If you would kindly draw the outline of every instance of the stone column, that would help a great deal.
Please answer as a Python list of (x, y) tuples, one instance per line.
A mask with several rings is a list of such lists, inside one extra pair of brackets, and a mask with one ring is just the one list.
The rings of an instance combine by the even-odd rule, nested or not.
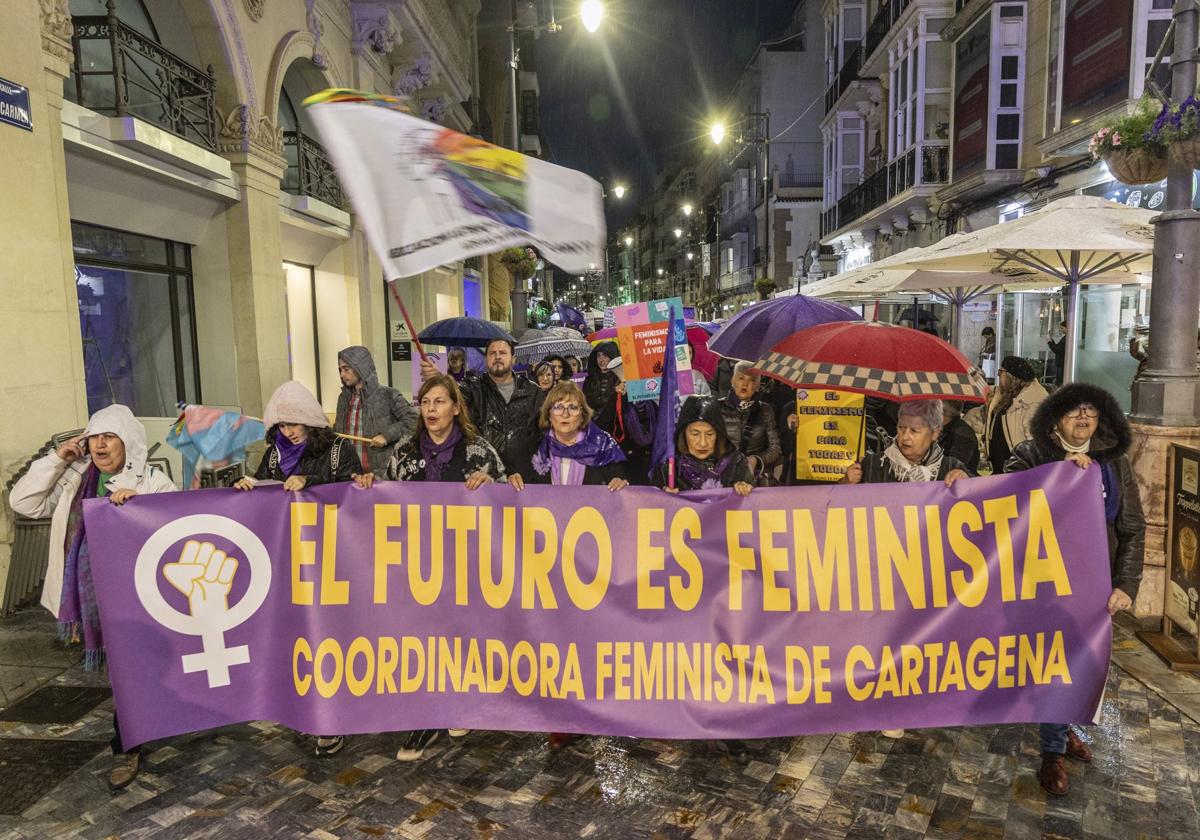
[(279, 210), (280, 181), (286, 165), (282, 153), (282, 133), (268, 116), (253, 113), (246, 105), (239, 105), (222, 119), (220, 151), (231, 161), (242, 199), (225, 213), (232, 294), (238, 397), (242, 410), (249, 415), (261, 417), (266, 401), (277, 386), (290, 378), (285, 282), (280, 245)]
[[(5, 253), (4, 294), (0, 296), (0, 356), (10, 364), (0, 382), (0, 489), (54, 433), (78, 428), (86, 422), (87, 405), (67, 195), (67, 180), (61, 123), (63, 81), (70, 74), (72, 25), (67, 0), (17, 0), (4, 6), (0, 28), (0, 53), (6, 79), (28, 88), (32, 131), (0, 123), (0, 147), (9, 177), (0, 182), (0, 253)], [(5, 495), (0, 501), (0, 599), (2, 603), (11, 557), (14, 520)]]

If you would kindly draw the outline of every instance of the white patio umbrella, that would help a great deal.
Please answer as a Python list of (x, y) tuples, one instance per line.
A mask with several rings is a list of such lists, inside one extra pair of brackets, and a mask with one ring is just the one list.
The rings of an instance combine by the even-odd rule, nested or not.
[(1057, 200), (1016, 220), (949, 237), (923, 250), (905, 263), (914, 270), (954, 271), (1005, 271), (1012, 268), (1030, 269), (1039, 277), (1067, 285), (1067, 345), (1065, 363), (1066, 381), (1073, 381), (1078, 330), (1078, 291), (1081, 283), (1134, 283), (1137, 274), (1151, 271), (1154, 234), (1150, 219), (1155, 215), (1152, 211), (1136, 209), (1095, 197), (1073, 196)]
[[(963, 305), (983, 295), (1004, 291), (1027, 290), (1060, 283), (1041, 272), (1024, 266), (1008, 266), (995, 271), (969, 270), (948, 271), (911, 268), (913, 262), (929, 252), (931, 248), (911, 248), (897, 254), (859, 268), (848, 271), (803, 287), (802, 293), (811, 297), (859, 300), (878, 299), (898, 295), (926, 292), (940, 298), (954, 308), (954, 336), (956, 343), (961, 333), (961, 318)], [(965, 234), (955, 234), (942, 241), (959, 240)]]

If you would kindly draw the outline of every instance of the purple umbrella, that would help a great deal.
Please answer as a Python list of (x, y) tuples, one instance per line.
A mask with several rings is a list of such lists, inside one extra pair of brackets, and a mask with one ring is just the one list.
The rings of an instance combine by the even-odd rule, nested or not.
[(863, 320), (860, 315), (848, 307), (838, 303), (797, 294), (754, 303), (731, 318), (710, 338), (708, 348), (719, 355), (735, 359), (754, 361), (764, 357), (779, 342), (801, 330), (824, 323)]

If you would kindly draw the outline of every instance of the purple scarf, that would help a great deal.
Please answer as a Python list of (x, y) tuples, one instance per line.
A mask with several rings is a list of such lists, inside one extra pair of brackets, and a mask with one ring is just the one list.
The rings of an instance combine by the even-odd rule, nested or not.
[(429, 481), (440, 481), (443, 473), (453, 456), (455, 448), (462, 438), (462, 433), (458, 423), (453, 423), (448, 437), (441, 443), (435, 443), (424, 429), (420, 432), (419, 443), (425, 474), (425, 479)]
[(99, 475), (97, 467), (93, 463), (84, 473), (81, 484), (71, 501), (67, 519), (63, 581), (58, 616), (60, 638), (68, 642), (83, 641), (85, 670), (96, 670), (103, 664), (105, 652), (85, 531), (83, 500), (96, 497)]
[(677, 468), (680, 481), (680, 489), (695, 490), (717, 489), (725, 486), (723, 482), (723, 474), (737, 453), (731, 453), (718, 460), (711, 458), (700, 460), (689, 454), (680, 453), (677, 459)]
[(540, 475), (550, 474), (552, 484), (560, 482), (562, 459), (569, 459), (581, 467), (577, 472), (574, 467), (569, 468), (568, 483), (583, 484), (583, 468), (604, 466), (613, 463), (626, 461), (626, 457), (614, 439), (593, 423), (589, 423), (573, 444), (564, 444), (557, 440), (552, 431), (547, 431), (532, 461), (533, 468)]
[(289, 477), (296, 471), (307, 445), (307, 440), (298, 444), (293, 443), (277, 428), (275, 436), (275, 444), (279, 459), (279, 466), (284, 475)]

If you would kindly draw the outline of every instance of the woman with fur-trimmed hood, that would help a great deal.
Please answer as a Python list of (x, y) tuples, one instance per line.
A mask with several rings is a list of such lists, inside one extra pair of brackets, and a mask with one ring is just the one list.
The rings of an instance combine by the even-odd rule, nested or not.
[[(1075, 382), (1058, 389), (1039, 405), (1030, 424), (1031, 438), (1016, 447), (1004, 471), (1014, 472), (1058, 461), (1070, 461), (1085, 469), (1095, 464), (1101, 472), (1107, 542), (1113, 590), (1106, 605), (1110, 614), (1132, 607), (1141, 581), (1146, 527), (1138, 489), (1127, 454), (1132, 438), (1129, 423), (1115, 398), (1102, 388)], [(1043, 788), (1053, 795), (1064, 796), (1070, 784), (1063, 763), (1064, 755), (1088, 763), (1093, 758), (1087, 745), (1065, 724), (1041, 724), (1043, 762), (1037, 776)]]

